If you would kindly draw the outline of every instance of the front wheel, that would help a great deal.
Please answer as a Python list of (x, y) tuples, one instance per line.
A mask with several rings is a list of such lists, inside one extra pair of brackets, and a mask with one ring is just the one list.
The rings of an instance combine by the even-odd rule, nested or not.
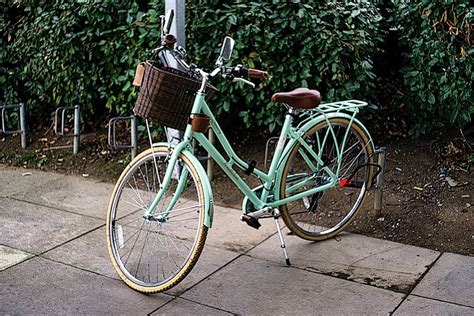
[(144, 216), (159, 190), (167, 168), (170, 155), (169, 147), (162, 146), (146, 150), (134, 159), (122, 173), (113, 191), (108, 210), (106, 227), (108, 249), (114, 268), (125, 283), (139, 292), (148, 293), (162, 292), (178, 284), (191, 270), (197, 261), (203, 248), (207, 234), (207, 228), (204, 224), (205, 209), (204, 188), (196, 168), (190, 160), (183, 155), (178, 159), (170, 185), (151, 217)]
[[(321, 159), (324, 163), (318, 164), (308, 151), (298, 141), (291, 150), (283, 166), (281, 186), (279, 191), (281, 199), (319, 187), (326, 185), (327, 189), (308, 196), (302, 197), (293, 202), (280, 206), (280, 211), (283, 219), (290, 231), (301, 238), (313, 241), (324, 240), (334, 236), (343, 230), (354, 218), (361, 206), (367, 194), (373, 171), (370, 163), (374, 150), (373, 145), (368, 136), (361, 127), (345, 118), (330, 118), (329, 124), (325, 121), (318, 123), (307, 131), (303, 136), (304, 140)], [(330, 186), (332, 179), (323, 167), (329, 168), (334, 174), (339, 174), (335, 185)], [(341, 158), (339, 163), (337, 157)]]

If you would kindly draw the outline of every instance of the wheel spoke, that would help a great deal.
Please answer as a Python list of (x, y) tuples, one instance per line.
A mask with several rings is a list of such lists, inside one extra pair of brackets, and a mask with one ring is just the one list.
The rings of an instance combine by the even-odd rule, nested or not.
[(203, 186), (195, 167), (187, 160), (178, 159), (181, 170), (186, 170), (187, 179), (186, 185), (178, 197), (173, 198), (178, 179), (172, 179), (157, 206), (151, 218), (145, 218), (144, 215), (151, 205), (164, 178), (169, 152), (167, 147), (157, 147), (132, 162), (116, 187), (112, 197), (111, 207), (108, 212), (107, 230), (109, 234), (108, 244), (111, 251), (111, 257), (120, 276), (134, 289), (144, 292), (159, 292), (175, 285), (191, 270), (200, 254), (207, 234), (207, 229), (204, 225), (205, 207)]
[[(330, 118), (331, 128), (326, 121), (317, 124), (304, 135), (304, 139), (310, 144), (321, 159), (325, 162), (325, 166), (335, 174), (339, 167), (339, 180), (349, 176), (353, 180), (361, 183), (360, 187), (348, 187), (338, 181), (335, 185), (324, 190), (287, 204), (280, 207), (282, 216), (289, 229), (299, 237), (311, 240), (322, 240), (334, 236), (348, 225), (360, 207), (366, 194), (366, 185), (369, 175), (368, 169), (366, 166), (373, 149), (367, 135), (357, 126), (346, 119), (340, 118)], [(306, 159), (312, 155), (301, 155), (300, 143), (296, 143), (284, 164), (284, 170), (283, 174), (285, 179), (281, 184), (280, 193), (281, 197), (290, 197), (328, 183), (331, 179), (328, 173), (322, 169), (314, 171), (313, 164)], [(293, 182), (296, 174), (307, 175), (305, 179), (298, 178), (298, 183), (305, 184), (297, 187)], [(312, 184), (308, 181), (312, 174), (316, 175)]]

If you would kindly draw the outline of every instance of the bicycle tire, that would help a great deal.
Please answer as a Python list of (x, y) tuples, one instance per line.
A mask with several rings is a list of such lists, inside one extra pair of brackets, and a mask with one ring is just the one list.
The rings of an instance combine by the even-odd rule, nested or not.
[[(156, 211), (152, 219), (145, 219), (143, 215), (158, 191), (165, 172), (170, 154), (169, 147), (161, 146), (146, 150), (132, 160), (122, 173), (113, 191), (107, 213), (106, 233), (108, 250), (115, 270), (123, 281), (133, 289), (143, 293), (155, 293), (165, 291), (176, 285), (188, 275), (196, 263), (203, 249), (208, 229), (204, 224), (205, 209), (204, 188), (196, 168), (184, 154), (177, 159), (180, 169), (172, 178), (169, 189), (155, 209)], [(184, 180), (181, 192), (171, 211), (165, 211), (176, 192), (179, 182)]]
[[(329, 125), (326, 120), (316, 124), (302, 136), (310, 146), (317, 146), (320, 156), (325, 160), (324, 164), (334, 171), (337, 166), (337, 155), (334, 145), (341, 142), (345, 131), (350, 128), (344, 152), (344, 156), (341, 163), (339, 183), (325, 190), (279, 207), (282, 218), (290, 231), (301, 238), (313, 241), (320, 241), (333, 237), (345, 229), (353, 220), (363, 204), (374, 172), (372, 162), (374, 149), (369, 137), (364, 130), (354, 122), (352, 124), (347, 118), (329, 118)], [(294, 194), (327, 183), (329, 177), (323, 169), (310, 166), (303, 157), (305, 150), (298, 141), (290, 151), (288, 157), (283, 164), (282, 180), (279, 190), (281, 199), (293, 194), (287, 193), (292, 185), (304, 178), (310, 182), (310, 188), (307, 184)], [(330, 124), (334, 129), (334, 134), (330, 134)], [(352, 178), (347, 178), (356, 170)], [(326, 143), (323, 137), (328, 134)], [(358, 196), (352, 200), (354, 194)], [(355, 154), (354, 159), (351, 154)]]

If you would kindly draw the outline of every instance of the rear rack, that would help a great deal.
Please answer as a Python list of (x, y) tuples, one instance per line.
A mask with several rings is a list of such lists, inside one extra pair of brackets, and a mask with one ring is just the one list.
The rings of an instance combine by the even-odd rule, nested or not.
[(311, 111), (312, 112), (322, 112), (326, 113), (331, 112), (336, 112), (345, 111), (358, 112), (359, 108), (362, 107), (367, 106), (367, 102), (362, 101), (358, 100), (346, 100), (344, 101), (340, 101), (328, 103), (320, 104), (318, 107)]
[(359, 108), (369, 105), (366, 102), (358, 100), (346, 100), (344, 101), (340, 101), (328, 103), (320, 104), (316, 108), (308, 110), (299, 110), (300, 118), (298, 124), (298, 128), (302, 126), (307, 122), (315, 117), (320, 115), (324, 115), (327, 113), (337, 113), (343, 111), (348, 112), (352, 112), (353, 117), (359, 112)]

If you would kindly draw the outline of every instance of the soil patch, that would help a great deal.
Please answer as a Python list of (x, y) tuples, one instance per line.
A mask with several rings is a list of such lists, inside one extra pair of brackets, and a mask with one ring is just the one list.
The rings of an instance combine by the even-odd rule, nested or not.
[[(359, 213), (358, 218), (349, 226), (351, 231), (374, 237), (428, 248), (444, 252), (450, 252), (474, 256), (474, 200), (472, 168), (474, 141), (472, 136), (462, 135), (458, 130), (451, 133), (443, 133), (429, 139), (378, 141), (377, 144), (387, 146), (387, 155), (383, 193), (383, 208), (379, 211), (373, 211), (373, 192), (364, 205), (365, 210)], [(28, 145), (25, 150), (21, 149), (19, 135), (0, 135), (0, 163), (10, 166), (38, 169), (93, 178), (108, 182), (114, 182), (130, 160), (130, 150), (117, 151), (109, 148), (107, 138), (107, 128), (105, 124), (93, 131), (81, 134), (81, 145), (79, 154), (72, 155), (72, 138), (55, 136), (51, 128), (40, 128), (28, 134)], [(221, 171), (215, 168), (214, 178), (212, 182), (216, 204), (240, 209), (243, 196), (225, 176)], [(258, 161), (258, 166), (263, 168), (266, 137), (253, 135), (233, 141), (237, 151), (244, 160), (251, 159)], [(141, 137), (139, 151), (146, 149), (147, 143), (146, 137)], [(260, 184), (251, 178), (247, 181), (253, 186)], [(122, 136), (122, 141), (126, 142), (128, 137)]]

